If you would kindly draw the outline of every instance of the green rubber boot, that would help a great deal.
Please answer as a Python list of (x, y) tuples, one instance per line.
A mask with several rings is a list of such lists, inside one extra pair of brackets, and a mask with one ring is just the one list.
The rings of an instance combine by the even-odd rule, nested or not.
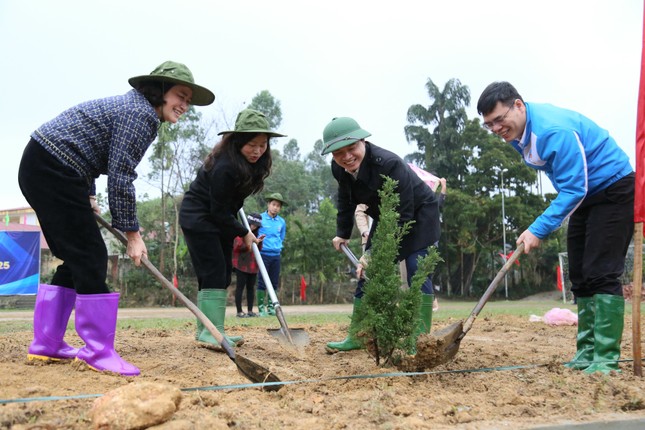
[(565, 367), (577, 370), (583, 370), (589, 367), (594, 359), (594, 332), (595, 310), (595, 303), (592, 297), (577, 297), (578, 316), (577, 351), (574, 357), (569, 363), (565, 364)]
[(337, 342), (331, 342), (327, 343), (326, 348), (327, 352), (331, 353), (335, 353), (339, 351), (347, 351), (359, 349), (363, 348), (363, 346), (356, 338), (351, 335), (352, 329), (358, 322), (356, 315), (358, 310), (361, 306), (361, 298), (354, 298), (352, 315), (347, 337), (343, 341)]
[(265, 301), (266, 297), (266, 291), (262, 290), (257, 290), (256, 294), (258, 303), (258, 307), (259, 315), (260, 317), (264, 317), (268, 316), (266, 309)]
[[(206, 316), (226, 339), (229, 344), (234, 347), (241, 345), (245, 342), (241, 336), (225, 336), (224, 323), (226, 307), (227, 294), (227, 290), (215, 289), (205, 289), (198, 292), (198, 307)], [(219, 347), (219, 343), (200, 321), (197, 319), (197, 325), (196, 340), (200, 342)]]
[[(433, 310), (434, 294), (422, 294), (422, 299), (419, 316), (418, 317), (418, 324), (416, 329), (414, 333), (415, 343), (419, 335), (423, 334), (427, 334), (431, 332)], [(416, 346), (407, 352), (410, 355), (416, 355)]]
[(276, 314), (274, 306), (271, 300), (271, 299), (270, 295), (268, 295), (267, 300), (267, 314), (271, 316), (275, 316)]
[(618, 361), (620, 358), (620, 351), (622, 336), (624, 325), (624, 310), (625, 302), (622, 296), (603, 294), (598, 294), (593, 297), (595, 304), (594, 341), (594, 352), (593, 363), (583, 371), (589, 374), (598, 372), (607, 374), (613, 371), (620, 372)]

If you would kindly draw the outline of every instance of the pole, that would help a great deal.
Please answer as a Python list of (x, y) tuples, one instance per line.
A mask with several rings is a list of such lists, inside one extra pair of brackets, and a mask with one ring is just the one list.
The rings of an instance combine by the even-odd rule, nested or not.
[(632, 315), (633, 372), (635, 376), (642, 377), (641, 346), (641, 313), (642, 267), (643, 226), (642, 222), (635, 223), (634, 240), (634, 267), (633, 274)]
[[(506, 230), (505, 223), (506, 225), (505, 214), (505, 191), (503, 179), (503, 173), (508, 170), (504, 168), (501, 172), (501, 183), (502, 205), (502, 219), (503, 241), (503, 252), (504, 258), (506, 261)], [(507, 276), (505, 272), (504, 277), (505, 298), (508, 299), (508, 289)]]

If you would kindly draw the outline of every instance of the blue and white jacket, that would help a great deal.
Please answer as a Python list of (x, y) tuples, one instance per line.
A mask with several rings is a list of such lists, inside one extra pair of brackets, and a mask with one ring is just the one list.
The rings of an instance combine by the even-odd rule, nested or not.
[(265, 234), (266, 236), (263, 240), (263, 245), (260, 251), (261, 255), (272, 256), (279, 256), (282, 250), (284, 240), (286, 236), (286, 222), (281, 216), (277, 215), (274, 217), (268, 214), (268, 211), (264, 211), (261, 215), (262, 219), (262, 225), (259, 229), (257, 235)]
[(527, 120), (524, 132), (520, 140), (515, 140), (510, 143), (521, 155), (528, 166), (545, 172), (558, 194), (548, 207), (527, 229), (533, 234), (542, 239), (561, 226), (565, 219), (570, 216), (587, 196), (591, 196), (603, 190), (633, 171), (627, 155), (617, 144), (607, 131), (601, 128), (591, 120), (576, 112), (546, 104), (525, 103)]

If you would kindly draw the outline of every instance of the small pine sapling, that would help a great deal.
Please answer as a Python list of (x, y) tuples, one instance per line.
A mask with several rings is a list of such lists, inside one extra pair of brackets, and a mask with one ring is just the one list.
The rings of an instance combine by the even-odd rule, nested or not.
[(411, 288), (401, 288), (401, 281), (397, 259), (401, 239), (410, 229), (413, 221), (399, 224), (400, 216), (398, 209), (400, 198), (396, 191), (397, 181), (384, 176), (384, 184), (379, 192), (380, 202), (380, 214), (377, 227), (372, 240), (368, 258), (367, 279), (364, 286), (363, 306), (358, 310), (357, 323), (350, 331), (363, 343), (378, 365), (387, 365), (391, 363), (396, 350), (408, 351), (414, 347), (416, 340), (415, 332), (417, 327), (421, 303), (421, 286), (427, 277), (433, 270), (440, 258), (435, 247), (429, 248), (428, 255), (419, 261), (418, 269), (412, 280)]

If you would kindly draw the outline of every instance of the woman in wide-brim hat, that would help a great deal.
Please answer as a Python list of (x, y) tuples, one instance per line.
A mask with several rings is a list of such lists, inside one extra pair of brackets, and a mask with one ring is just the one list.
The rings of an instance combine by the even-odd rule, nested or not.
[[(93, 213), (101, 213), (95, 198), (95, 178), (102, 174), (108, 175), (108, 201), (114, 227), (124, 232), (128, 239), (127, 253), (138, 264), (147, 251), (140, 234), (136, 211), (136, 196), (133, 182), (137, 176), (135, 169), (154, 140), (161, 122), (175, 123), (191, 104), (208, 105), (215, 99), (213, 93), (195, 83), (191, 71), (183, 64), (166, 61), (148, 75), (137, 76), (128, 81), (135, 88), (122, 95), (84, 102), (65, 111), (33, 132), (22, 158), (19, 171), (19, 184), (26, 199), (37, 214), (43, 233), (53, 254), (64, 262), (56, 270), (50, 284), (40, 284), (34, 311), (34, 339), (29, 348), (28, 359), (50, 361), (77, 359), (84, 362), (94, 370), (111, 372), (128, 376), (139, 375), (139, 369), (121, 358), (114, 349), (114, 335), (119, 297), (119, 293), (111, 293), (106, 284), (107, 251)], [(63, 339), (71, 311), (75, 307), (75, 329), (86, 345), (79, 350), (66, 344)]]
[[(260, 243), (259, 239), (240, 222), (237, 216), (247, 196), (262, 191), (266, 177), (270, 174), (271, 164), (270, 138), (284, 136), (272, 130), (264, 114), (252, 109), (246, 109), (239, 113), (233, 130), (221, 132), (222, 138), (207, 157), (185, 195), (180, 209), (179, 220), (198, 280), (198, 306), (223, 334), (228, 284), (231, 284), (233, 243), (236, 236), (242, 237), (247, 248), (251, 249), (252, 243)], [(196, 339), (203, 344), (218, 346), (219, 344), (201, 322), (197, 321)], [(241, 337), (225, 337), (234, 347), (243, 341)]]

